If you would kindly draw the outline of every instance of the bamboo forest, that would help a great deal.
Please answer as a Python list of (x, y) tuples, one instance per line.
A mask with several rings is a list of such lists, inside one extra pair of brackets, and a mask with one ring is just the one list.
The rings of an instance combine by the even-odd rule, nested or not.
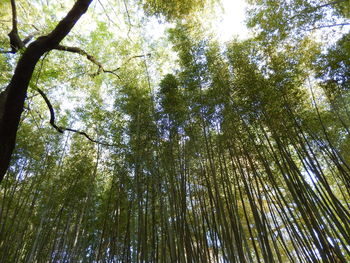
[[(36, 0), (0, 0), (0, 263), (80, 262), (95, 263), (142, 262), (247, 263), (350, 262), (350, 0)], [(227, 41), (220, 37), (219, 29), (224, 17), (238, 18), (238, 10), (244, 11), (243, 33), (232, 33)], [(224, 30), (238, 30), (238, 25), (231, 23)]]

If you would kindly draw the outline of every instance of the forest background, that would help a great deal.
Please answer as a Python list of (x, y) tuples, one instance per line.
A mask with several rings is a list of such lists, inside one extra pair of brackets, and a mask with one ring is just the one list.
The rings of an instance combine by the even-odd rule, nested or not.
[[(303, 0), (278, 1), (247, 0), (248, 9), (246, 22), (250, 33), (246, 39), (235, 38), (223, 44), (216, 36), (213, 25), (220, 14), (220, 3), (213, 0), (115, 0), (77, 1), (7, 0), (0, 3), (0, 165), (5, 175), (0, 185), (0, 262), (282, 262), (350, 262), (350, 129), (349, 95), (350, 89), (350, 4), (348, 0), (329, 1)], [(10, 90), (27, 77), (28, 84), (22, 91), (24, 105), (19, 105), (17, 138), (10, 164), (5, 163), (12, 146), (7, 147), (11, 104), (8, 99), (20, 94)], [(31, 76), (17, 74), (26, 58), (32, 59), (30, 52), (46, 39), (53, 39), (36, 58)], [(79, 15), (64, 36), (57, 40), (57, 29), (74, 8), (80, 5)]]

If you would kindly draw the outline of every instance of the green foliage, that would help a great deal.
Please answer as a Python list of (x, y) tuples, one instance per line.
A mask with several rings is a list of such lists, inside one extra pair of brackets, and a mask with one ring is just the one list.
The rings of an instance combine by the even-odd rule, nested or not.
[(168, 114), (170, 121), (174, 122), (173, 125), (177, 126), (181, 126), (181, 125), (186, 117), (185, 115), (184, 117), (185, 111), (184, 97), (180, 89), (178, 80), (171, 74), (167, 74), (162, 80), (160, 84), (160, 103), (163, 110), (164, 114)]
[[(332, 11), (332, 19), (342, 17), (347, 3), (342, 2), (323, 8), (321, 1), (249, 1), (257, 7), (250, 14), (249, 25), (257, 30), (258, 36), (242, 41), (234, 39), (225, 46), (214, 40), (194, 17), (209, 1), (145, 1), (141, 3), (147, 13), (175, 22), (160, 43), (146, 34), (147, 29), (138, 19), (138, 6), (130, 1), (122, 2), (101, 1), (86, 15), (85, 19), (63, 44), (81, 47), (102, 65), (107, 72), (98, 72), (98, 66), (79, 54), (52, 51), (41, 60), (34, 73), (17, 137), (17, 147), (9, 170), (0, 188), (0, 262), (346, 262), (350, 261), (349, 238), (350, 159), (349, 68), (349, 34), (344, 34), (332, 47), (301, 32), (325, 22), (325, 11)], [(71, 1), (59, 1), (51, 5), (38, 1), (17, 1), (37, 13), (43, 33), (52, 28)], [(38, 87), (45, 91), (55, 110), (56, 124), (82, 131), (101, 143), (95, 143), (78, 133), (57, 133), (49, 124), (50, 114), (44, 101), (34, 90)], [(16, 57), (6, 54), (0, 58), (0, 83), (7, 83), (14, 68)], [(172, 51), (177, 61), (168, 61)], [(0, 6), (8, 5), (10, 1), (3, 1)], [(26, 22), (34, 22), (29, 14)], [(8, 32), (8, 27), (3, 25), (2, 30)], [(0, 10), (5, 14), (8, 8)]]
[(335, 45), (328, 50), (327, 54), (320, 56), (317, 66), (318, 72), (318, 77), (323, 79), (325, 82), (329, 82), (332, 87), (331, 82), (335, 82), (337, 86), (344, 90), (349, 90), (350, 84), (350, 35), (349, 33), (340, 38)]
[(252, 4), (249, 12), (247, 25), (256, 31), (259, 39), (264, 41), (266, 44), (271, 42), (275, 44), (278, 44), (286, 39), (297, 43), (299, 39), (312, 32), (322, 28), (332, 27), (338, 24), (347, 23), (346, 17), (348, 16), (347, 11), (349, 7), (348, 1), (332, 1), (328, 2), (320, 1), (296, 0), (290, 1), (268, 1), (252, 0), (254, 1), (247, 1)]
[(161, 0), (147, 0), (143, 2), (143, 7), (147, 14), (150, 15), (163, 16), (169, 21), (175, 20), (177, 19), (188, 18), (198, 12), (202, 9), (207, 8), (211, 8), (215, 1), (211, 0), (171, 0), (167, 1)]

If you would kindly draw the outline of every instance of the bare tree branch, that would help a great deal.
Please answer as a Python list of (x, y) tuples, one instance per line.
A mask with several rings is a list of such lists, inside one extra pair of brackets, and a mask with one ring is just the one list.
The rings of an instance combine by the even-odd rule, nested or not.
[(81, 48), (68, 46), (59, 45), (54, 48), (54, 49), (64, 51), (75, 53), (85, 56), (86, 56), (86, 58), (96, 65), (97, 65), (100, 70), (103, 71), (103, 67), (101, 63), (96, 60), (93, 56), (88, 54), (87, 52), (82, 49)]
[(101, 6), (104, 11), (104, 13), (109, 21), (113, 24), (119, 29), (120, 29), (120, 26), (112, 20), (108, 14), (107, 10), (106, 9), (100, 0), (98, 0), (98, 2)]
[(11, 51), (6, 51), (0, 50), (0, 53), (5, 54), (9, 54), (9, 53), (13, 54), (15, 52)]
[[(18, 26), (17, 9), (15, 0), (11, 0), (12, 18), (12, 29), (8, 35), (10, 39), (10, 44), (11, 50), (9, 51), (0, 51), (0, 53), (10, 53), (14, 54), (20, 49), (25, 47), (27, 43), (31, 42), (30, 41), (34, 36), (34, 34), (29, 35), (22, 41), (19, 35), (18, 30)], [(39, 32), (38, 28), (34, 25), (31, 26), (36, 29)]]
[[(13, 75), (8, 85), (4, 91), (0, 93), (0, 178), (0, 182), (1, 182), (6, 173), (9, 166), (12, 154), (16, 144), (16, 136), (27, 92), (28, 86), (33, 74), (36, 64), (45, 53), (51, 50), (59, 44), (68, 34), (83, 14), (87, 11), (89, 6), (93, 0), (77, 0), (67, 14), (48, 35), (41, 36), (34, 41), (30, 43), (24, 51), (17, 64)], [(11, 0), (13, 4), (15, 0)]]
[(340, 27), (346, 26), (350, 26), (350, 23), (342, 23), (338, 24), (324, 25), (323, 26), (315, 27), (308, 30), (309, 31), (316, 30), (324, 28), (328, 28), (342, 26)]
[(300, 17), (307, 16), (307, 12), (315, 11), (316, 10), (329, 6), (338, 4), (349, 1), (350, 0), (337, 0), (335, 1), (329, 2), (321, 5), (310, 7), (305, 8), (304, 10), (296, 14), (289, 18), (291, 20), (297, 17)]
[(41, 95), (48, 107), (50, 112), (50, 123), (58, 132), (63, 133), (64, 131), (59, 127), (55, 124), (55, 115), (54, 110), (51, 103), (44, 92), (41, 89), (37, 88), (36, 89), (40, 95)]
[(10, 39), (11, 52), (7, 52), (10, 53), (16, 53), (19, 49), (24, 47), (24, 45), (22, 41), (19, 36), (18, 31), (17, 13), (16, 4), (15, 0), (11, 0), (12, 18), (12, 29), (8, 35)]
[(133, 26), (131, 22), (131, 20), (127, 5), (125, 1), (126, 0), (123, 0), (124, 5), (126, 12), (128, 20), (128, 28), (127, 37), (132, 41), (133, 41), (130, 36), (131, 27)]
[(315, 9), (322, 8), (328, 6), (338, 4), (343, 2), (347, 2), (349, 0), (338, 0), (336, 1), (329, 2), (315, 7), (313, 8)]
[(109, 70), (105, 69), (103, 65), (93, 56), (88, 53), (84, 50), (78, 47), (74, 47), (68, 46), (59, 45), (54, 48), (54, 49), (62, 51), (68, 51), (66, 52), (76, 53), (84, 56), (90, 61), (97, 66), (98, 66), (98, 71), (92, 75), (95, 76), (101, 73), (101, 72), (108, 73), (112, 74), (116, 76), (120, 79), (121, 79), (119, 75), (115, 73), (118, 70), (123, 66), (135, 58), (139, 58), (147, 56), (149, 56), (152, 54), (140, 55), (132, 56), (122, 64), (123, 65), (113, 70)]
[(11, 0), (12, 17), (12, 30), (14, 31), (18, 31), (17, 26), (17, 11), (16, 4), (15, 0)]
[(101, 72), (108, 73), (112, 74), (116, 76), (120, 79), (120, 76), (114, 72), (120, 68), (118, 68), (114, 70), (106, 70), (103, 66), (99, 61), (97, 61), (95, 57), (89, 54), (81, 48), (68, 46), (59, 45), (54, 48), (54, 49), (64, 51), (75, 53), (85, 56), (86, 58), (94, 64), (98, 66), (98, 71), (94, 74), (93, 75), (95, 76), (101, 73)]
[[(146, 56), (150, 57), (151, 55), (150, 53), (146, 53), (148, 54), (136, 55), (131, 57), (123, 63), (121, 67), (125, 65), (131, 61), (131, 60), (135, 58), (139, 58), (146, 57)], [(119, 66), (118, 70), (120, 68)]]
[(86, 132), (70, 128), (66, 127), (61, 127), (56, 125), (55, 120), (55, 113), (52, 105), (50, 101), (46, 95), (41, 89), (37, 88), (36, 89), (40, 95), (41, 95), (50, 111), (50, 119), (49, 124), (50, 122), (51, 126), (55, 128), (58, 132), (63, 134), (65, 132), (63, 131), (68, 131), (77, 133), (86, 137), (89, 141), (106, 146), (116, 146), (111, 144), (101, 142), (90, 137)]

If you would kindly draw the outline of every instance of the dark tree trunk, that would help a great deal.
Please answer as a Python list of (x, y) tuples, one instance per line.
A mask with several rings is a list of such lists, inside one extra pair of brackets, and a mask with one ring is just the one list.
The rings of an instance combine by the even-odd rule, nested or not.
[(70, 31), (79, 19), (87, 10), (92, 0), (77, 0), (76, 2), (65, 18), (63, 18), (52, 32), (46, 36), (43, 36), (32, 42), (24, 52), (17, 65), (13, 76), (5, 91), (0, 94), (0, 182), (1, 182), (9, 166), (12, 153), (15, 147), (16, 135), (29, 83), (32, 77), (33, 72), (37, 63), (43, 54), (55, 48)]

